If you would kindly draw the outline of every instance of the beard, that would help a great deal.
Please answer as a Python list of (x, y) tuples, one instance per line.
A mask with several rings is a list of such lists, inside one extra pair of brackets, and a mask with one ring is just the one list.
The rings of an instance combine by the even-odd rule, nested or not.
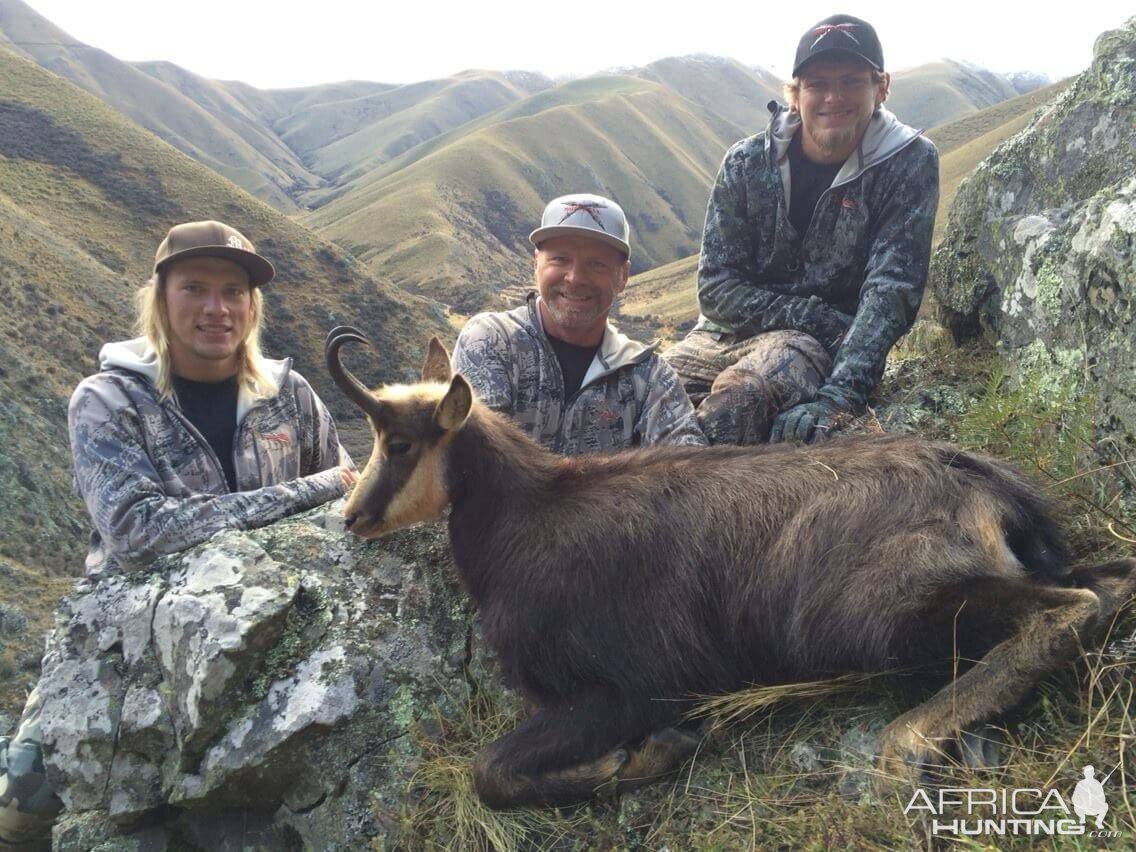
[(554, 293), (549, 300), (541, 300), (545, 307), (551, 314), (557, 324), (563, 328), (586, 328), (597, 322), (606, 312), (607, 308), (599, 299), (594, 297), (589, 301), (581, 305), (576, 305)]
[[(561, 327), (567, 329), (587, 327), (593, 324), (608, 311), (602, 303), (599, 290), (593, 287), (575, 288), (578, 293), (581, 289), (595, 297), (589, 302), (582, 305), (574, 305), (558, 297), (561, 288), (557, 286), (549, 293), (550, 299), (544, 299), (542, 294), (542, 303), (553, 319)], [(534, 269), (531, 287), (541, 293), (539, 276)]]
[(819, 129), (812, 127), (805, 128), (813, 142), (823, 153), (830, 154), (846, 150), (854, 145), (862, 128), (854, 125), (850, 127), (831, 129)]

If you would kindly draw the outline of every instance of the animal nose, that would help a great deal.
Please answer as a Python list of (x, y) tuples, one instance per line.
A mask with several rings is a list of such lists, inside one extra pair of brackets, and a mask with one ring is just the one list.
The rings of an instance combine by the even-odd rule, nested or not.
[(356, 521), (358, 516), (354, 513), (344, 515), (346, 529), (350, 530)]

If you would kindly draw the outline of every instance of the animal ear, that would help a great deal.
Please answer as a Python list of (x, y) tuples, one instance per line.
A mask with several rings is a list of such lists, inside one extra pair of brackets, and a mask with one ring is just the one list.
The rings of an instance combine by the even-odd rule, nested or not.
[(422, 371), (422, 382), (449, 382), (452, 374), (450, 363), (450, 358), (444, 346), (436, 335), (428, 343), (427, 352)]
[(458, 428), (464, 423), (469, 414), (472, 404), (472, 391), (466, 379), (459, 374), (454, 375), (450, 383), (450, 387), (443, 399), (437, 404), (434, 415), (434, 420), (440, 428), (447, 432)]

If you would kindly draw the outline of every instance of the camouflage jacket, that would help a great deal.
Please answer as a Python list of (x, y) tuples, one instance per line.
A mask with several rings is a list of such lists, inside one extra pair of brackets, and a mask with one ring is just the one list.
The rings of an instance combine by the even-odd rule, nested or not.
[(239, 491), (230, 492), (222, 467), (212, 448), (183, 415), (175, 398), (161, 399), (156, 387), (157, 360), (142, 338), (105, 345), (100, 353), (100, 372), (81, 381), (69, 404), (69, 427), (76, 491), (86, 505), (94, 525), (85, 567), (92, 576), (143, 567), (157, 556), (183, 550), (206, 540), (220, 530), (253, 528), (339, 497), (345, 490), (338, 467), (353, 464), (341, 446), (330, 414), (303, 377), (290, 369), (292, 361), (268, 362), (278, 389), (274, 396), (255, 400), (245, 387), (239, 393), (233, 456)]
[(809, 333), (824, 345), (835, 362), (821, 394), (847, 407), (861, 408), (881, 377), (888, 352), (913, 323), (921, 301), (928, 270), (933, 226), (938, 200), (938, 154), (933, 144), (881, 106), (871, 119), (859, 149), (850, 156), (818, 202), (803, 241), (788, 218), (787, 200), (790, 196), (789, 142), (800, 127), (799, 116), (771, 102), (772, 116), (768, 130), (736, 143), (726, 154), (709, 201), (698, 273), (698, 294), (702, 315), (696, 328), (748, 337), (765, 331), (790, 329)]
[(537, 294), (533, 291), (522, 306), (508, 312), (478, 314), (467, 322), (460, 335), (453, 351), (453, 368), (468, 380), (482, 403), (513, 418), (528, 435), (556, 453), (571, 454), (612, 450), (653, 443), (706, 445), (706, 440), (695, 420), (692, 406), (673, 369), (649, 347), (633, 342), (609, 324), (602, 342), (577, 394), (565, 401), (563, 376), (556, 355), (544, 332), (539, 316)]

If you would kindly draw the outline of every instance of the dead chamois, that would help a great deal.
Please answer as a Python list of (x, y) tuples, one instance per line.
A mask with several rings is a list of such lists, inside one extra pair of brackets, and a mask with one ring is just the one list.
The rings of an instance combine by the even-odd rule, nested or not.
[(570, 803), (589, 798), (602, 785), (628, 786), (674, 769), (690, 754), (696, 739), (677, 728), (693, 697), (765, 684), (948, 662), (954, 657), (979, 661), (947, 687), (888, 726), (882, 738), (881, 771), (908, 778), (961, 732), (1011, 709), (1043, 677), (1069, 664), (1091, 636), (1109, 624), (1136, 588), (1136, 559), (1073, 569), (1045, 497), (1011, 466), (951, 446), (903, 437), (857, 438), (798, 449), (783, 446), (690, 448), (656, 446), (608, 455), (560, 457), (541, 449), (504, 417), (479, 404), (437, 340), (432, 340), (420, 384), (368, 390), (339, 363), (344, 341), (366, 341), (355, 329), (339, 328), (327, 338), (327, 364), (336, 384), (366, 413), (374, 428), (374, 452), (344, 510), (351, 531), (370, 538), (438, 516), (448, 505), (453, 557), (507, 678), (537, 710), (514, 731), (486, 747), (474, 762), (475, 785), (491, 807)]

